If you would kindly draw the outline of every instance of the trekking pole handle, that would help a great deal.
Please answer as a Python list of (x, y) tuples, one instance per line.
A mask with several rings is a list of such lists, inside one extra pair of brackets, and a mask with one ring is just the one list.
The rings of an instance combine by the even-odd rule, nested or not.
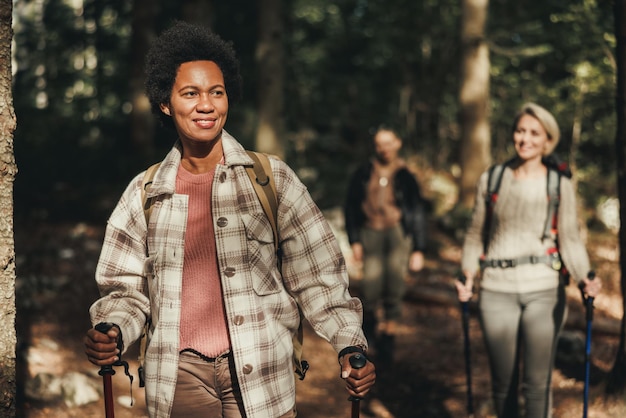
[[(351, 367), (355, 369), (359, 369), (365, 366), (367, 359), (364, 354), (358, 353), (349, 358), (349, 360)], [(352, 396), (349, 397), (349, 398), (350, 401), (358, 401), (362, 399), (360, 397)]]
[(462, 271), (460, 271), (457, 276), (457, 279), (463, 284), (465, 284), (467, 279), (465, 275)]
[[(585, 299), (585, 304), (587, 308), (586, 315), (586, 319), (589, 321), (593, 319), (593, 307), (594, 297), (590, 296), (586, 296)], [(587, 278), (592, 282), (595, 278), (595, 272), (596, 271), (592, 270), (588, 272)]]
[[(108, 323), (102, 322), (97, 324), (94, 328), (98, 331), (104, 334), (107, 334), (108, 332), (114, 325), (113, 323)], [(98, 375), (104, 376), (106, 374), (113, 375), (116, 373), (113, 367), (113, 365), (102, 365)]]

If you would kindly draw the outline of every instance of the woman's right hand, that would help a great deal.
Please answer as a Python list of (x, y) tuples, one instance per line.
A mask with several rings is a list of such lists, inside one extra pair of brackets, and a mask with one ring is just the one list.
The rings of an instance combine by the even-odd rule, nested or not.
[(110, 365), (119, 360), (120, 351), (118, 348), (117, 340), (120, 333), (118, 326), (113, 326), (106, 334), (99, 331), (94, 328), (88, 330), (83, 340), (85, 347), (85, 353), (90, 362), (98, 366)]
[(353, 255), (354, 260), (358, 263), (361, 263), (363, 260), (363, 247), (361, 243), (360, 242), (356, 242), (352, 244), (351, 243), (351, 247)]
[(455, 280), (455, 285), (457, 292), (458, 298), (460, 302), (467, 302), (472, 298), (473, 294), (473, 275), (468, 274), (464, 272), (463, 274), (465, 278), (465, 284), (460, 280)]

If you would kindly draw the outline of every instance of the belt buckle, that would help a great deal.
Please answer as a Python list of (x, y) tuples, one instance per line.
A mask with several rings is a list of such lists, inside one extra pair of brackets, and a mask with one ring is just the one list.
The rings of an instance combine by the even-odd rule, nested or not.
[(557, 271), (560, 271), (562, 267), (562, 263), (559, 255), (557, 254), (559, 253), (553, 253), (551, 254), (552, 260), (550, 264), (553, 269)]
[(507, 268), (514, 267), (515, 265), (515, 260), (511, 259), (500, 259), (502, 260), (498, 260), (498, 266), (501, 268)]

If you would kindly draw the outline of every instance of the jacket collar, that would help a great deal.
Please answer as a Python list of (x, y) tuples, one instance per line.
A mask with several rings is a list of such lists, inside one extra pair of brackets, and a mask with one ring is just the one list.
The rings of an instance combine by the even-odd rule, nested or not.
[[(182, 158), (182, 144), (178, 139), (172, 148), (161, 162), (160, 166), (155, 174), (153, 182), (146, 195), (148, 198), (163, 194), (175, 194), (176, 177)], [(249, 157), (241, 144), (231, 135), (226, 130), (222, 130), (222, 143), (225, 165), (229, 168), (241, 165), (253, 165), (253, 160)]]

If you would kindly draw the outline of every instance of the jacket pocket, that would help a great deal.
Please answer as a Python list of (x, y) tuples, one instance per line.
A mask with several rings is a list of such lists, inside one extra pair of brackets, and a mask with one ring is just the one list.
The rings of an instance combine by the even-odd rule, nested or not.
[(275, 251), (273, 232), (269, 221), (264, 213), (250, 213), (248, 214), (243, 214), (242, 218), (245, 229), (247, 241), (247, 253), (252, 276), (253, 287), (256, 293), (261, 296), (277, 293), (283, 290), (282, 277), (277, 266), (277, 257)]

